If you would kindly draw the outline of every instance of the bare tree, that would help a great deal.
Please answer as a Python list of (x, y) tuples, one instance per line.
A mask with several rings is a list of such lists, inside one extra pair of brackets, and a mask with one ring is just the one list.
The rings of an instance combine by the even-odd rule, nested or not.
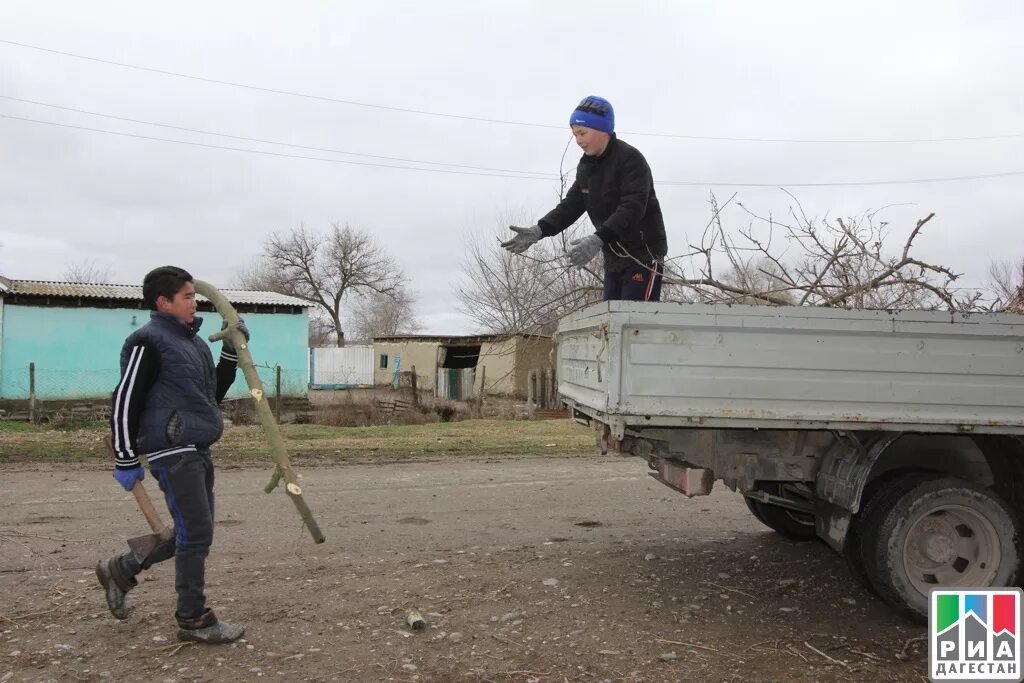
[[(255, 291), (268, 291), (297, 296), (293, 290), (277, 271), (273, 270), (265, 259), (261, 256), (248, 265), (243, 267), (237, 271), (233, 279), (232, 286), (242, 290)], [(310, 348), (317, 348), (337, 345), (337, 338), (333, 325), (321, 307), (314, 307), (309, 311), (308, 344)]]
[(310, 314), (308, 333), (308, 344), (310, 348), (320, 348), (336, 345), (337, 339), (330, 322), (325, 316), (315, 311)]
[(62, 275), (62, 279), (67, 282), (95, 284), (100, 284), (109, 282), (111, 275), (111, 267), (101, 265), (90, 259), (82, 259), (84, 260), (70, 262), (66, 264)]
[(358, 296), (350, 307), (350, 313), (348, 317), (349, 339), (371, 342), (375, 337), (412, 334), (423, 328), (416, 316), (415, 299), (405, 286), (401, 286), (389, 295), (371, 292)]
[(239, 283), (288, 294), (309, 301), (326, 320), (338, 346), (344, 345), (345, 336), (342, 320), (342, 308), (353, 296), (373, 294), (393, 298), (407, 284), (407, 278), (397, 263), (367, 232), (335, 224), (324, 234), (311, 232), (302, 226), (283, 233), (274, 233), (265, 243), (261, 259), (238, 275)]
[(570, 268), (562, 257), (567, 242), (582, 229), (578, 225), (555, 238), (542, 240), (523, 255), (514, 255), (500, 247), (500, 241), (507, 238), (509, 223), (529, 224), (507, 214), (499, 218), (497, 228), (489, 234), (472, 236), (468, 239), (460, 280), (455, 290), (460, 310), (476, 323), (480, 330), (489, 333), (551, 333), (560, 317), (601, 298), (602, 286), (600, 274), (591, 269)]
[[(466, 247), (460, 280), (455, 289), (460, 310), (475, 322), (480, 331), (497, 334), (508, 333), (549, 334), (553, 332), (560, 317), (574, 310), (600, 300), (603, 288), (601, 274), (589, 266), (583, 269), (569, 267), (563, 256), (569, 241), (591, 229), (587, 218), (555, 237), (543, 240), (523, 255), (513, 255), (500, 247), (500, 242), (509, 238), (508, 225), (530, 225), (534, 219), (507, 210), (498, 217), (495, 229), (488, 234), (475, 233), (466, 240)], [(559, 164), (559, 183), (556, 199), (561, 200), (572, 182), (565, 167), (565, 159), (572, 142), (569, 137)]]
[(279, 271), (273, 269), (266, 258), (261, 255), (249, 264), (240, 268), (235, 274), (232, 285), (240, 289), (252, 291), (269, 291), (292, 295), (295, 295)]
[(1024, 313), (1024, 257), (1015, 261), (1007, 260), (991, 263), (989, 271), (988, 289), (994, 297), (992, 309), (996, 310), (1017, 313)]

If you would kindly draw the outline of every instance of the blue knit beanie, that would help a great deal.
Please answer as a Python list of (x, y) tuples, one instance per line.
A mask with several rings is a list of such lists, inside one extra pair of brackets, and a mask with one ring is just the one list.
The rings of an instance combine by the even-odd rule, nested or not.
[(570, 119), (570, 125), (580, 125), (610, 134), (614, 133), (614, 112), (611, 104), (606, 99), (595, 96), (588, 96), (583, 99), (572, 113)]

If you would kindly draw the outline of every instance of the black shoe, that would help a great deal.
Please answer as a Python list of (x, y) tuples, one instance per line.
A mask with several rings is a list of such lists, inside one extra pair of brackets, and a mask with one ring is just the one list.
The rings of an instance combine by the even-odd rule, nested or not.
[(128, 612), (125, 601), (126, 593), (135, 585), (134, 581), (125, 581), (119, 572), (118, 558), (114, 557), (107, 560), (101, 560), (96, 567), (96, 574), (99, 581), (104, 590), (107, 604), (113, 616), (120, 620), (126, 619)]

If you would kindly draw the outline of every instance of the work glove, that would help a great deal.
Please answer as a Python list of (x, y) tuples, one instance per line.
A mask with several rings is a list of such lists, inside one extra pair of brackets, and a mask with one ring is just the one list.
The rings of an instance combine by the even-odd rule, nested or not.
[[(237, 355), (234, 345), (230, 337), (225, 337), (222, 342), (222, 350), (232, 355)], [(243, 319), (239, 317), (237, 328), (242, 334), (247, 342), (250, 340), (250, 333)], [(221, 330), (227, 330), (228, 324), (225, 319), (222, 324)]]
[(510, 226), (510, 230), (517, 234), (512, 239), (502, 243), (501, 246), (512, 253), (517, 254), (521, 254), (543, 237), (541, 229), (537, 224), (527, 227)]
[(114, 469), (113, 476), (124, 489), (130, 492), (134, 486), (136, 482), (144, 480), (145, 470), (139, 465), (129, 469)]
[(603, 244), (602, 240), (596, 233), (571, 241), (566, 253), (570, 264), (574, 266), (582, 267), (588, 263), (601, 251)]

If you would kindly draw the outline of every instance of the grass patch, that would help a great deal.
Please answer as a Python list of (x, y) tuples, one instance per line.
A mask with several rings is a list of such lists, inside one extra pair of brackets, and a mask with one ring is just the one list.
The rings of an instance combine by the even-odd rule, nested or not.
[[(281, 429), (290, 456), (311, 456), (321, 460), (345, 460), (353, 457), (374, 456), (397, 458), (436, 455), (489, 456), (494, 455), (547, 454), (557, 455), (593, 453), (593, 432), (567, 420), (520, 421), (467, 420), (458, 422), (400, 426), (336, 427), (317, 425), (284, 425)], [(110, 459), (102, 442), (108, 430), (103, 424), (71, 429), (54, 429), (10, 422), (0, 424), (0, 462), (31, 462), (106, 461)], [(214, 449), (216, 459), (225, 462), (269, 458), (270, 452), (262, 428), (258, 426), (236, 426), (228, 429)]]
[(0, 432), (29, 432), (37, 429), (38, 428), (27, 422), (11, 420), (0, 420)]

